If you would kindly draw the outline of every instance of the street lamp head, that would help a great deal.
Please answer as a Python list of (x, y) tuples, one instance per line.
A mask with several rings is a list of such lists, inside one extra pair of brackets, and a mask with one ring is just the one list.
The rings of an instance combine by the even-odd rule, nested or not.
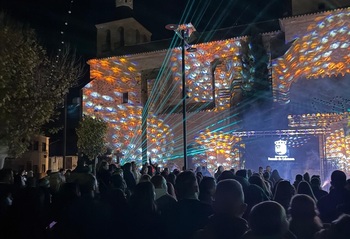
[(179, 25), (175, 24), (168, 24), (164, 27), (168, 30), (170, 30), (174, 31), (178, 29)]

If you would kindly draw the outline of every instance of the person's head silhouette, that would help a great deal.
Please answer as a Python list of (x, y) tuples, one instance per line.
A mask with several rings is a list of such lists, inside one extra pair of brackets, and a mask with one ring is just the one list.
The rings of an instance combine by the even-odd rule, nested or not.
[(249, 218), (249, 224), (253, 234), (258, 237), (266, 238), (276, 236), (281, 236), (285, 234), (288, 230), (289, 225), (287, 219), (285, 210), (279, 203), (272, 201), (266, 201), (258, 204), (253, 207), (250, 213)]
[(241, 184), (237, 180), (231, 179), (226, 179), (219, 182), (216, 189), (215, 196), (215, 200), (213, 204), (213, 208), (215, 213), (224, 214), (228, 215), (232, 217), (242, 217), (247, 207), (247, 206), (244, 202), (244, 195), (243, 190)]

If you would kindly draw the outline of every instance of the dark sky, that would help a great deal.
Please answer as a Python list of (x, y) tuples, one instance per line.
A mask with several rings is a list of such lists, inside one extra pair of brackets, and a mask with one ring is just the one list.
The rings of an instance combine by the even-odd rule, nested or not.
[[(15, 18), (35, 29), (38, 33), (40, 40), (53, 55), (58, 50), (62, 41), (69, 42), (72, 47), (76, 49), (83, 62), (90, 58), (95, 57), (96, 41), (96, 33), (95, 24), (113, 19), (116, 13), (115, 6), (115, 0), (74, 0), (72, 5), (70, 0), (0, 0), (0, 8)], [(147, 28), (152, 34), (152, 40), (159, 40), (173, 37), (173, 32), (165, 30), (165, 25), (172, 23), (192, 22), (199, 32), (255, 22), (278, 18), (282, 16), (288, 7), (289, 0), (134, 0), (134, 10), (135, 18)], [(80, 111), (73, 110), (71, 114), (68, 110), (67, 147), (67, 155), (76, 153), (76, 143), (75, 128), (80, 117)], [(51, 141), (56, 143), (50, 147), (50, 155), (61, 155), (63, 144), (63, 130), (57, 135), (51, 136)], [(90, 80), (87, 73), (84, 78), (80, 80), (79, 86), (71, 89), (68, 99), (68, 104), (76, 97), (80, 96), (80, 87)], [(57, 124), (63, 125), (63, 112)]]
[[(181, 0), (134, 0), (134, 12), (136, 19), (140, 21), (143, 25), (153, 33), (152, 39), (157, 40), (171, 37), (173, 33), (165, 30), (164, 26), (169, 23), (192, 22), (199, 31), (222, 28), (237, 25), (249, 23), (256, 21), (263, 21), (280, 17), (288, 10), (288, 0)], [(94, 25), (112, 19), (115, 15), (115, 0), (75, 0), (71, 5), (71, 0), (1, 0), (1, 9), (4, 9), (12, 15), (24, 22), (28, 23), (37, 30), (39, 34), (48, 47), (55, 49), (60, 42), (60, 31), (64, 31), (66, 40), (79, 49), (77, 51), (87, 58), (94, 56), (95, 42), (96, 33)], [(68, 21), (68, 26), (63, 25)], [(71, 11), (70, 15), (67, 11)]]

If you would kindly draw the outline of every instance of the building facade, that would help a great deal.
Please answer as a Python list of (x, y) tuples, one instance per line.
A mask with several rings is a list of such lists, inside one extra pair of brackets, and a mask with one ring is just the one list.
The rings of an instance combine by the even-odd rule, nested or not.
[(19, 170), (23, 169), (27, 171), (33, 171), (34, 174), (44, 174), (48, 170), (49, 162), (49, 137), (38, 135), (32, 139), (31, 143), (27, 152), (24, 153), (21, 157), (16, 159), (10, 158), (5, 159), (5, 163), (4, 167), (11, 168), (15, 170)]
[[(339, 167), (345, 171), (349, 170), (350, 156), (348, 148), (348, 119), (347, 112), (350, 108), (343, 86), (348, 84), (350, 49), (348, 38), (350, 23), (350, 8), (343, 8), (334, 10), (280, 19), (278, 26), (267, 32), (258, 33), (267, 57), (267, 80), (274, 103), (268, 103), (268, 99), (263, 99), (261, 95), (269, 96), (268, 92), (254, 91), (254, 87), (258, 86), (253, 67), (247, 72), (247, 64), (253, 64), (257, 59), (253, 52), (247, 61), (244, 57), (251, 50), (252, 36), (234, 35), (235, 29), (226, 29), (226, 37), (220, 37), (220, 30), (210, 34), (212, 40), (201, 40), (190, 46), (196, 48), (196, 52), (185, 52), (185, 72), (182, 72), (182, 54), (178, 38), (156, 42), (148, 42), (149, 31), (144, 30), (143, 34), (147, 35), (142, 43), (113, 49), (110, 56), (89, 60), (90, 73), (92, 81), (83, 88), (83, 105), (85, 114), (93, 115), (103, 118), (109, 125), (108, 141), (111, 148), (120, 150), (124, 155), (123, 161), (142, 161), (142, 142), (147, 142), (147, 156), (162, 166), (176, 165), (181, 167), (183, 147), (181, 77), (185, 74), (187, 98), (186, 119), (188, 132), (187, 136), (189, 155), (193, 168), (204, 165), (213, 171), (219, 165), (238, 168), (248, 165), (256, 168), (260, 165), (273, 164), (267, 158), (282, 159), (278, 157), (268, 157), (257, 159), (257, 155), (248, 155), (254, 145), (248, 145), (257, 138), (273, 136), (272, 143), (282, 139), (287, 141), (292, 154), (309, 143), (314, 148), (301, 156), (287, 157), (305, 168), (306, 158), (310, 159), (309, 168), (316, 164), (318, 174), (325, 174), (326, 167)], [(243, 121), (258, 127), (242, 127)], [(146, 139), (142, 126), (147, 121)], [(99, 41), (98, 49), (103, 49), (103, 41)], [(326, 91), (337, 85), (339, 90)], [(292, 163), (286, 162), (283, 167), (291, 167)], [(118, 31), (120, 26), (116, 24), (113, 31)], [(257, 128), (270, 130), (257, 132)], [(287, 124), (278, 124), (284, 120)]]

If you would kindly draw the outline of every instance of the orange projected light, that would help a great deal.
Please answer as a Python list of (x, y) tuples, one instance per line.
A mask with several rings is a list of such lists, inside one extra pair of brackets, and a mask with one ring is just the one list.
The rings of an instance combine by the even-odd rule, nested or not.
[(212, 132), (208, 129), (205, 131), (200, 133), (200, 134), (196, 139), (196, 143), (203, 146), (206, 159), (203, 159), (194, 157), (196, 167), (202, 165), (206, 165), (209, 171), (214, 172), (218, 165), (222, 165), (226, 169), (236, 168), (236, 169), (240, 167), (240, 151), (239, 149), (245, 147), (241, 143), (241, 137), (233, 136), (227, 133), (221, 132)]
[[(186, 65), (185, 69), (186, 81), (186, 85), (188, 88), (188, 95), (192, 101), (199, 102), (207, 102), (213, 100), (212, 73), (212, 62), (217, 59), (222, 59), (222, 63), (216, 69), (214, 74), (215, 80), (215, 87), (216, 107), (213, 111), (220, 111), (228, 109), (230, 106), (229, 98), (223, 98), (219, 97), (219, 90), (230, 90), (231, 84), (233, 79), (241, 78), (241, 69), (242, 69), (239, 57), (241, 44), (239, 39), (230, 39), (229, 40), (213, 42), (193, 46), (198, 50), (195, 52), (190, 52), (186, 53)], [(175, 81), (179, 81), (181, 78), (181, 48), (175, 48), (170, 62)]]
[[(122, 57), (113, 57), (102, 59), (93, 59), (89, 62), (92, 81), (83, 88), (83, 104), (84, 114), (95, 115), (104, 119), (109, 125), (108, 142), (113, 149), (118, 149), (125, 155), (123, 159), (127, 161), (133, 160), (141, 161), (141, 122), (142, 116), (141, 93), (141, 73), (144, 66), (140, 60), (132, 60), (134, 56), (124, 56)], [(240, 79), (241, 65), (239, 58), (241, 39), (229, 39), (229, 40), (206, 43), (196, 45), (197, 52), (186, 52), (186, 84), (188, 88), (189, 103), (199, 102), (204, 103), (213, 101), (213, 75), (215, 79), (215, 108), (211, 111), (222, 111), (230, 108), (230, 88), (234, 79)], [(155, 161), (161, 164), (166, 164), (165, 160), (180, 156), (174, 154), (174, 137), (173, 130), (165, 121), (166, 115), (155, 115), (150, 110), (147, 120), (147, 154)], [(171, 81), (175, 83), (181, 79), (181, 48), (173, 48), (167, 68), (170, 69)], [(225, 144), (218, 141), (218, 148), (216, 152), (224, 157), (234, 156), (228, 152), (229, 138)], [(212, 64), (216, 59), (220, 59), (220, 63), (215, 69), (214, 74)], [(176, 88), (175, 92), (181, 92), (181, 84), (173, 84)], [(153, 82), (148, 83), (148, 92), (152, 92)], [(160, 78), (169, 77), (161, 74)], [(229, 161), (229, 166), (236, 166)], [(149, 66), (155, 68), (160, 66)], [(224, 98), (222, 92), (226, 93)]]
[(348, 8), (337, 12), (327, 12), (322, 16), (315, 18), (315, 20), (308, 28), (308, 32), (303, 36), (298, 37), (291, 47), (283, 57), (278, 59), (273, 62), (273, 86), (275, 101), (284, 104), (289, 102), (289, 92), (292, 84), (301, 78), (319, 78), (321, 77), (343, 75), (350, 73), (350, 68), (348, 63), (350, 60), (350, 44), (349, 40), (350, 34), (350, 13)]
[(329, 129), (324, 138), (325, 158), (331, 162), (333, 166), (342, 170), (349, 173), (350, 171), (350, 120), (349, 111), (344, 113), (318, 113), (314, 114), (292, 115), (288, 115), (289, 127), (296, 128), (322, 128)]
[[(109, 147), (120, 150), (125, 155), (123, 161), (136, 161), (141, 162), (142, 145), (141, 134), (142, 108), (140, 105), (140, 75), (136, 69), (136, 65), (130, 62), (125, 58), (110, 58), (112, 59), (94, 60), (89, 61), (91, 69), (91, 77), (95, 79), (85, 86), (83, 90), (83, 101), (84, 113), (86, 114), (99, 116), (107, 122), (109, 127), (107, 138), (109, 143)], [(159, 163), (163, 163), (172, 156), (174, 143), (172, 129), (161, 119), (149, 113), (147, 121), (148, 148), (147, 155)], [(127, 93), (127, 99), (123, 99), (123, 94)]]

